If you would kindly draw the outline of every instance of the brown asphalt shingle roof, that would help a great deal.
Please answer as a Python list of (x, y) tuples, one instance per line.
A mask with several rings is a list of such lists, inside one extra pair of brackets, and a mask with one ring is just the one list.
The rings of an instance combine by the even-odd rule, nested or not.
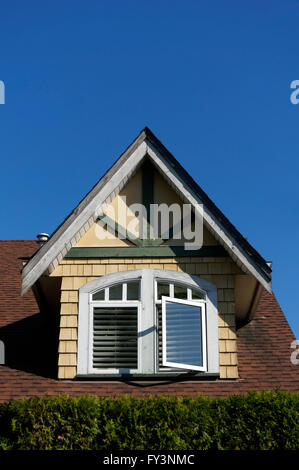
[(264, 290), (254, 320), (238, 330), (238, 360), (239, 380), (199, 381), (165, 381), (141, 383), (132, 383), (120, 381), (81, 381), (60, 381), (56, 379), (57, 343), (56, 332), (49, 329), (47, 321), (40, 312), (31, 290), (21, 298), (21, 280), (22, 258), (31, 256), (38, 248), (37, 242), (28, 240), (0, 241), (0, 340), (4, 341), (6, 348), (6, 365), (0, 365), (0, 401), (24, 397), (62, 394), (77, 395), (87, 394), (101, 396), (112, 396), (124, 393), (142, 397), (149, 394), (192, 395), (203, 394), (213, 396), (224, 396), (234, 393), (243, 393), (249, 390), (272, 390), (278, 388), (292, 392), (299, 391), (299, 365), (293, 365), (290, 360), (291, 351), (290, 344), (295, 338), (275, 297)]

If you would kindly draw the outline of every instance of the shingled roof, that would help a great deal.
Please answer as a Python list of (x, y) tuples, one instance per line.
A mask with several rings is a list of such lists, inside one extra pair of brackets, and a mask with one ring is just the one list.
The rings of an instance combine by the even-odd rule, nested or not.
[(290, 344), (295, 338), (281, 309), (274, 295), (264, 289), (253, 321), (237, 330), (237, 337), (239, 380), (178, 381), (173, 380), (150, 382), (129, 382), (118, 380), (108, 381), (60, 381), (56, 379), (57, 351), (57, 343), (58, 331), (51, 329), (45, 312), (40, 312), (31, 289), (21, 298), (21, 280), (22, 258), (31, 257), (38, 247), (37, 242), (29, 240), (18, 240), (16, 241), (0, 241), (0, 340), (4, 341), (6, 348), (6, 356), (5, 365), (0, 365), (0, 401), (25, 397), (64, 394), (75, 396), (86, 394), (101, 396), (112, 396), (118, 394), (130, 394), (136, 396), (155, 394), (197, 395), (224, 396), (234, 393), (243, 393), (249, 390), (272, 390), (277, 388), (294, 392), (299, 390), (299, 366), (293, 365), (290, 360), (291, 351)]

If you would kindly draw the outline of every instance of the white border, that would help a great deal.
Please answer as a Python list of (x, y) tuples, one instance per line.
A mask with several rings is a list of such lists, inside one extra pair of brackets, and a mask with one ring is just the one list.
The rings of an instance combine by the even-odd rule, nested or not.
[[(206, 363), (208, 373), (219, 373), (219, 350), (218, 327), (217, 288), (214, 284), (197, 276), (167, 270), (155, 269), (143, 269), (139, 270), (122, 271), (105, 276), (89, 282), (79, 289), (78, 341), (78, 352), (77, 375), (94, 375), (90, 368), (90, 331), (92, 330), (90, 322), (90, 296), (95, 292), (112, 284), (136, 280), (140, 280), (140, 321), (139, 325), (140, 349), (139, 373), (161, 375), (162, 371), (158, 372), (156, 368), (156, 339), (157, 335), (156, 312), (155, 281), (165, 281), (185, 284), (189, 287), (200, 289), (206, 293), (205, 303), (206, 307), (206, 348), (207, 352)], [(203, 300), (189, 301), (193, 304), (204, 302)], [(93, 302), (104, 306), (104, 301), (94, 301)], [(123, 301), (112, 301), (119, 306)], [(139, 301), (127, 301), (131, 304)], [(106, 369), (102, 375), (108, 374)], [(181, 299), (172, 299), (176, 301)]]

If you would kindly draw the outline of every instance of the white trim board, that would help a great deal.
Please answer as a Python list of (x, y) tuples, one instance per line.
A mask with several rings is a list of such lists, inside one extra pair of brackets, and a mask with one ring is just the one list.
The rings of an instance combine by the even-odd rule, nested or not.
[(143, 142), (133, 153), (130, 157), (111, 178), (94, 196), (82, 211), (78, 213), (72, 222), (68, 226), (63, 229), (66, 224), (68, 219), (63, 223), (59, 230), (53, 235), (54, 242), (49, 245), (50, 240), (42, 246), (37, 254), (40, 254), (39, 259), (34, 256), (25, 267), (22, 273), (22, 296), (30, 288), (56, 258), (61, 253), (66, 252), (61, 256), (63, 257), (76, 242), (76, 239), (72, 245), (71, 242), (72, 238), (82, 229), (87, 222), (91, 225), (90, 220), (94, 221), (98, 215), (97, 213), (98, 209), (118, 187), (127, 175), (132, 172), (137, 165), (140, 164), (146, 153), (147, 145)]
[[(251, 260), (246, 255), (242, 249), (233, 237), (225, 231), (221, 224), (213, 215), (205, 205), (203, 213), (204, 217), (204, 221), (219, 243), (227, 250), (230, 255), (243, 271), (251, 273), (271, 294), (272, 291), (271, 282), (267, 282), (256, 267), (253, 265)], [(202, 202), (196, 194), (182, 182), (172, 167), (167, 164), (163, 158), (155, 148), (154, 150), (150, 144), (148, 147), (148, 154), (159, 169), (163, 173), (184, 197), (193, 207), (197, 204), (202, 204)]]
[[(161, 144), (148, 129), (144, 129), (122, 156), (118, 159), (108, 172), (101, 179), (51, 237), (48, 242), (44, 244), (23, 269), (22, 276), (22, 295), (29, 290), (43, 273), (53, 270), (72, 247), (97, 218), (99, 208), (103, 203), (117, 195), (120, 190), (146, 157), (150, 159), (165, 178), (176, 190), (184, 200), (190, 202), (193, 206), (203, 203), (198, 195), (175, 170), (176, 163), (173, 156), (174, 163), (169, 162), (160, 152)], [(217, 218), (209, 208), (204, 203), (204, 223), (243, 271), (251, 273), (268, 291), (272, 292), (270, 275), (266, 275), (252, 257), (242, 247), (236, 239)], [(267, 263), (263, 265), (268, 269)]]
[[(207, 355), (206, 332), (206, 301), (201, 300), (195, 301), (186, 300), (173, 298), (172, 297), (162, 296), (162, 360), (163, 366), (179, 368), (207, 372)], [(199, 309), (200, 309), (201, 327), (201, 340), (199, 344), (202, 346), (202, 365), (192, 365), (191, 363), (173, 362), (167, 359), (168, 352), (167, 349), (167, 304), (186, 305)], [(180, 331), (176, 332), (179, 336)], [(188, 347), (188, 343), (187, 345), (185, 351)], [(197, 345), (198, 350), (199, 345)]]

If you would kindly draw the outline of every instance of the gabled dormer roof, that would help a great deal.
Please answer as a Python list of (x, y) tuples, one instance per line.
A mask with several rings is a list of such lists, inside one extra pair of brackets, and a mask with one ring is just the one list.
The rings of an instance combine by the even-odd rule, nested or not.
[(240, 267), (244, 271), (252, 274), (262, 286), (263, 285), (271, 293), (271, 269), (269, 265), (238, 231), (174, 157), (149, 129), (145, 127), (133, 142), (56, 230), (49, 239), (35, 254), (24, 268), (22, 275), (22, 294), (32, 287), (42, 274), (50, 268), (54, 269), (62, 259), (97, 218), (99, 208), (103, 203), (108, 202), (120, 192), (130, 178), (147, 158), (184, 200), (192, 205), (203, 204), (204, 224), (217, 240)]

